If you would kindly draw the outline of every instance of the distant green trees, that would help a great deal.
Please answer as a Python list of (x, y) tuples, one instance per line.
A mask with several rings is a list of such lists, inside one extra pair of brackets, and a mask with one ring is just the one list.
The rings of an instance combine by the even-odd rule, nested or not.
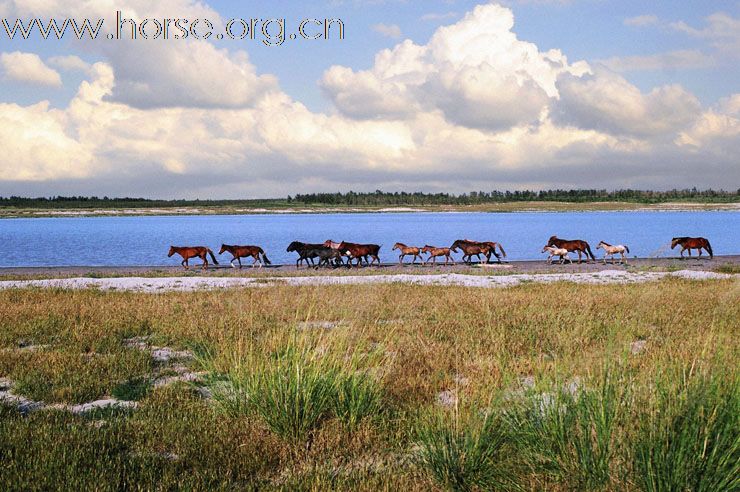
[(373, 193), (359, 193), (351, 191), (344, 193), (326, 193), (300, 194), (290, 197), (294, 203), (313, 204), (361, 206), (402, 205), (469, 205), (491, 203), (531, 201), (545, 202), (549, 201), (572, 202), (587, 202), (610, 201), (650, 203), (673, 201), (731, 202), (740, 200), (740, 190), (733, 192), (709, 190), (700, 190), (694, 189), (659, 191), (631, 190), (631, 189), (611, 191), (590, 189), (575, 190), (505, 191), (475, 191), (458, 195), (446, 193), (398, 192), (383, 192), (378, 190)]

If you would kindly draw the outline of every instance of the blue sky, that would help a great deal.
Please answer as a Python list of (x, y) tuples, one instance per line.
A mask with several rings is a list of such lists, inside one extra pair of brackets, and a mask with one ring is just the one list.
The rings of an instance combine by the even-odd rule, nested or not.
[[(215, 41), (207, 46), (174, 41), (137, 42), (138, 46), (103, 40), (88, 42), (0, 39), (0, 97), (10, 121), (39, 116), (31, 109), (44, 100), (50, 143), (85, 157), (84, 170), (64, 173), (60, 163), (39, 162), (54, 153), (43, 151), (36, 137), (26, 169), (0, 182), (0, 193), (104, 190), (119, 193), (178, 196), (222, 193), (234, 196), (359, 187), (465, 190), (475, 182), (471, 175), (459, 180), (442, 170), (431, 135), (454, 135), (454, 142), (464, 147), (469, 138), (481, 147), (455, 157), (455, 164), (487, 173), (487, 187), (594, 186), (600, 165), (628, 160), (639, 170), (648, 162), (685, 161), (686, 173), (677, 176), (665, 167), (637, 177), (605, 179), (603, 187), (716, 186), (738, 177), (735, 97), (740, 90), (740, 2), (563, 0), (511, 0), (499, 3), (463, 0), (357, 0), (256, 2), (168, 0), (149, 13), (146, 1), (120, 2), (123, 14), (177, 17), (201, 14), (232, 18), (285, 18), (291, 27), (304, 18), (340, 18), (346, 25), (346, 40), (288, 41), (281, 47), (266, 47), (258, 41)], [(87, 111), (125, 115), (120, 121), (163, 119), (162, 110), (203, 119), (196, 132), (212, 140), (228, 140), (226, 148), (213, 149), (218, 158), (172, 148), (173, 158), (146, 153), (141, 134), (116, 148), (97, 148), (83, 136), (113, 131), (102, 123), (87, 129), (76, 119), (81, 88), (101, 83), (101, 104)], [(102, 8), (94, 11), (78, 2), (0, 0), (0, 13), (10, 18), (105, 16), (110, 27), (114, 13)], [(268, 135), (259, 128), (237, 128), (230, 118), (280, 118), (287, 111), (294, 121)], [(552, 166), (586, 170), (593, 178), (567, 181), (537, 170), (544, 155), (554, 155)], [(157, 151), (166, 154), (167, 145), (179, 145), (181, 133), (194, 128), (175, 128), (169, 119), (151, 127), (171, 140)], [(295, 121), (302, 121), (307, 140), (280, 144), (279, 132), (290, 132)], [(462, 57), (434, 52), (439, 43), (454, 42), (467, 38)], [(347, 172), (345, 157), (359, 169), (358, 178), (344, 180), (328, 175), (332, 164)], [(688, 168), (701, 159), (710, 159), (712, 172), (692, 182)], [(406, 54), (390, 68), (374, 61), (383, 50)], [(525, 153), (523, 132), (543, 144), (540, 153)], [(78, 57), (95, 69), (72, 69), (57, 57)], [(254, 169), (263, 165), (288, 172), (289, 180)], [(125, 165), (130, 180), (113, 180), (109, 171)], [(525, 114), (516, 114), (518, 100), (537, 101)], [(198, 170), (204, 166), (215, 169), (205, 186)], [(180, 188), (150, 185), (169, 176)], [(432, 64), (397, 77), (410, 63)], [(147, 186), (136, 184), (144, 169), (152, 170)], [(416, 174), (399, 170), (406, 161), (416, 167)], [(321, 171), (316, 177), (306, 171), (312, 161)], [(20, 151), (29, 153), (16, 136), (8, 134)], [(551, 49), (567, 57), (547, 61)], [(496, 22), (512, 15), (514, 28)], [(238, 176), (245, 167), (251, 177), (240, 183)], [(542, 73), (548, 63), (554, 66), (552, 75)], [(552, 138), (570, 143), (555, 148)], [(539, 58), (537, 67), (528, 62), (531, 56)], [(479, 107), (489, 113), (471, 116)], [(406, 39), (413, 48), (400, 49)], [(369, 149), (385, 148), (375, 156)], [(640, 120), (657, 119), (646, 126)], [(67, 155), (61, 162), (75, 162)]]

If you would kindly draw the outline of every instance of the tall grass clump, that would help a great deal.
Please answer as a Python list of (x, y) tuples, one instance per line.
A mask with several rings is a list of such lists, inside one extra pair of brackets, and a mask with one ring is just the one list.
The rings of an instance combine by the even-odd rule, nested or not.
[(627, 409), (627, 397), (625, 381), (607, 369), (594, 388), (579, 388), (576, 384), (550, 392), (528, 395), (511, 410), (505, 414), (511, 438), (515, 446), (518, 459), (526, 475), (533, 476), (539, 481), (560, 483), (580, 489), (596, 490), (608, 487), (612, 482), (614, 464), (618, 454), (616, 431)]
[(265, 357), (250, 355), (248, 364), (237, 363), (226, 376), (226, 380), (214, 383), (214, 397), (225, 411), (233, 415), (257, 415), (273, 433), (294, 444), (306, 441), (311, 435), (326, 419), (337, 418), (350, 430), (354, 430), (364, 419), (382, 411), (382, 392), (380, 384), (365, 371), (358, 371), (354, 362), (343, 363), (341, 358), (316, 355), (309, 346), (291, 344), (276, 354)]
[[(639, 424), (633, 447), (633, 456), (636, 482), (641, 489), (648, 492), (690, 490), (699, 492), (740, 490), (740, 385), (737, 378), (705, 375), (676, 377), (659, 381), (656, 401), (636, 420)], [(682, 381), (679, 385), (670, 382), (676, 380)]]
[(376, 379), (362, 371), (353, 373), (341, 375), (338, 379), (331, 405), (333, 414), (351, 431), (356, 429), (361, 422), (365, 419), (381, 413), (382, 409), (382, 390)]
[(507, 435), (500, 419), (492, 414), (482, 417), (469, 417), (461, 421), (458, 417), (435, 416), (424, 419), (417, 429), (417, 450), (415, 460), (418, 466), (441, 487), (451, 490), (460, 491), (502, 489), (510, 485), (510, 474), (507, 467), (506, 450)]
[(245, 412), (258, 414), (271, 431), (294, 444), (305, 440), (314, 429), (328, 416), (338, 383), (339, 371), (331, 364), (312, 358), (303, 351), (291, 348), (267, 361), (263, 369), (247, 373), (240, 371), (230, 374), (228, 379), (236, 391), (232, 392), (217, 391), (215, 395), (227, 395), (222, 399), (217, 396), (225, 405), (226, 410), (247, 411)]

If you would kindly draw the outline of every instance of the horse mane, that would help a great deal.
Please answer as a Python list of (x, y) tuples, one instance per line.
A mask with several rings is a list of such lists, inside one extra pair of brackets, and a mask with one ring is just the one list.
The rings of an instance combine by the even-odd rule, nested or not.
[(612, 247), (612, 245), (604, 241), (600, 241), (600, 243), (608, 247)]

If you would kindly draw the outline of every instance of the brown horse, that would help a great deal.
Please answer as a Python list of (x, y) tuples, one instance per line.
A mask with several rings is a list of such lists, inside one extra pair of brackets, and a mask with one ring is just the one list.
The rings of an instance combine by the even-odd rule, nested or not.
[(560, 239), (556, 236), (552, 236), (548, 241), (547, 246), (554, 246), (558, 248), (565, 249), (571, 252), (578, 252), (578, 263), (582, 263), (582, 252), (586, 257), (586, 262), (588, 263), (589, 256), (592, 260), (597, 261), (588, 243), (582, 240), (566, 240)]
[(458, 239), (450, 247), (451, 252), (457, 252), (458, 248), (463, 252), (462, 262), (471, 264), (473, 254), (477, 257), (479, 263), (482, 263), (480, 254), (489, 257), (491, 249), (491, 246), (487, 244), (463, 239)]
[(709, 242), (706, 238), (700, 237), (697, 238), (683, 237), (672, 238), (671, 249), (674, 249), (677, 245), (681, 245), (682, 248), (680, 253), (682, 260), (684, 257), (684, 251), (688, 250), (688, 256), (691, 257), (691, 250), (694, 249), (698, 250), (699, 258), (702, 254), (702, 249), (706, 250), (709, 254), (711, 259), (713, 259), (713, 251)]
[(440, 248), (432, 246), (426, 245), (421, 249), (421, 253), (428, 253), (429, 257), (423, 262), (424, 265), (431, 260), (434, 265), (436, 265), (436, 258), (438, 257), (445, 256), (445, 264), (446, 266), (450, 260), (454, 266), (455, 262), (451, 255), (451, 248)]
[[(363, 258), (364, 258), (368, 266), (376, 262), (380, 265), (379, 252), (381, 246), (374, 244), (359, 244), (342, 241), (338, 249), (343, 254), (348, 254), (350, 258), (349, 263), (351, 264), (352, 258), (357, 260), (356, 266), (359, 267)], [(370, 262), (368, 262), (367, 257), (371, 257), (374, 259)]]
[(393, 246), (392, 251), (399, 250), (401, 254), (399, 256), (399, 264), (403, 264), (403, 258), (407, 255), (413, 255), (412, 264), (415, 264), (415, 259), (420, 258), (423, 263), (423, 259), (420, 255), (421, 251), (419, 247), (411, 247), (399, 242)]
[(238, 261), (240, 270), (242, 268), (241, 257), (252, 257), (254, 260), (252, 265), (253, 269), (259, 262), (259, 267), (262, 268), (264, 264), (270, 265), (271, 263), (262, 248), (258, 246), (242, 246), (222, 244), (219, 254), (220, 255), (227, 251), (232, 254), (233, 258), (230, 262), (231, 266), (235, 269), (234, 260)]
[(182, 265), (186, 270), (189, 269), (189, 258), (199, 258), (204, 262), (202, 267), (205, 271), (208, 267), (207, 255), (209, 254), (214, 264), (218, 265), (219, 264), (212, 250), (206, 247), (199, 246), (195, 247), (184, 247), (170, 246), (168, 257), (172, 257), (174, 254), (178, 254), (183, 258)]

